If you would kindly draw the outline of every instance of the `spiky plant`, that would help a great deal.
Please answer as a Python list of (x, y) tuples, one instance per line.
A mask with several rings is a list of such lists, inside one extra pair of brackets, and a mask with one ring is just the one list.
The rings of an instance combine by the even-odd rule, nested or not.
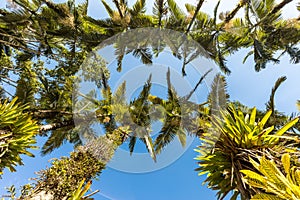
[[(264, 126), (272, 114), (271, 110), (267, 112), (262, 119), (257, 119), (256, 114), (256, 108), (253, 108), (251, 114), (244, 115), (244, 113), (230, 104), (227, 110), (222, 112), (222, 117), (219, 119), (216, 118), (212, 123), (213, 125), (209, 132), (204, 134), (202, 139), (203, 145), (196, 150), (201, 154), (195, 159), (199, 160), (199, 175), (207, 174), (207, 178), (205, 181), (211, 189), (218, 190), (218, 199), (223, 199), (229, 192), (234, 191), (232, 199), (236, 199), (240, 193), (242, 199), (249, 199), (252, 195), (256, 194), (257, 190), (251, 187), (243, 180), (243, 176), (240, 170), (255, 170), (248, 158), (251, 158), (255, 160), (257, 155), (261, 156), (264, 155), (271, 159), (278, 160), (281, 153), (285, 152), (288, 147), (285, 146), (285, 142), (289, 141), (289, 148), (294, 149), (293, 144), (290, 140), (294, 140), (294, 137), (286, 137), (290, 134), (285, 132), (298, 122), (298, 118), (293, 119), (278, 130), (274, 130), (274, 126), (268, 127)], [(220, 134), (217, 142), (215, 142), (215, 138), (210, 138), (211, 132)], [(213, 143), (214, 145), (210, 150), (205, 143)]]
[(19, 165), (23, 165), (20, 155), (25, 154), (32, 157), (35, 156), (27, 149), (32, 149), (36, 147), (32, 145), (36, 143), (35, 136), (39, 132), (39, 127), (35, 121), (31, 119), (30, 115), (24, 112), (28, 107), (25, 105), (21, 106), (18, 102), (16, 104), (17, 98), (15, 98), (10, 102), (6, 101), (0, 101), (0, 174), (2, 174), (4, 168), (8, 168), (11, 172), (16, 171), (15, 166)]
[(68, 200), (82, 200), (87, 199), (92, 200), (92, 198), (86, 198), (93, 195), (98, 192), (100, 191), (98, 190), (96, 190), (96, 191), (92, 193), (87, 196), (84, 196), (86, 192), (90, 189), (92, 182), (93, 181), (88, 181), (84, 186), (85, 180), (84, 178), (80, 183), (78, 188), (77, 190), (73, 192), (72, 196), (67, 199)]
[[(290, 153), (284, 153), (281, 158), (281, 168), (278, 167), (274, 160), (269, 160), (264, 156), (259, 158), (259, 163), (250, 158), (250, 161), (255, 168), (259, 172), (255, 172), (250, 170), (242, 170), (241, 172), (246, 175), (244, 178), (251, 187), (256, 188), (262, 189), (262, 192), (254, 195), (250, 200), (274, 200), (272, 199), (281, 200), (295, 200), (300, 199), (300, 163), (291, 158)], [(296, 157), (294, 154), (292, 157)]]

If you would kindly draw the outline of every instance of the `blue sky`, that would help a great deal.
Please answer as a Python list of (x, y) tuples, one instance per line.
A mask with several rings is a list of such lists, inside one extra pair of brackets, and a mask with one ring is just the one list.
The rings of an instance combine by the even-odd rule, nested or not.
[[(153, 172), (136, 174), (121, 172), (109, 167), (101, 173), (100, 181), (94, 181), (93, 188), (102, 191), (93, 197), (97, 200), (105, 200), (109, 199), (114, 200), (148, 200), (152, 199), (163, 200), (182, 200), (187, 199), (191, 200), (202, 199), (215, 199), (215, 193), (201, 185), (205, 177), (198, 177), (194, 169), (198, 167), (194, 159), (198, 154), (193, 150), (199, 143), (198, 139), (195, 139), (185, 153), (175, 162), (167, 167)], [(287, 113), (296, 112), (295, 101), (300, 98), (300, 89), (299, 84), (300, 68), (299, 64), (289, 64), (289, 59), (285, 56), (281, 59), (281, 63), (276, 65), (269, 64), (268, 67), (260, 72), (255, 72), (251, 56), (246, 63), (242, 65), (243, 56), (247, 53), (245, 49), (228, 58), (228, 65), (232, 71), (231, 75), (227, 77), (228, 86), (228, 90), (231, 100), (238, 100), (249, 106), (254, 106), (263, 109), (269, 98), (270, 93), (274, 83), (281, 76), (286, 75), (287, 79), (281, 86), (278, 91), (275, 98), (276, 108), (280, 111)], [(3, 188), (12, 184), (19, 185), (27, 183), (29, 178), (35, 177), (34, 172), (49, 166), (48, 160), (54, 157), (66, 156), (72, 149), (72, 145), (66, 144), (63, 147), (44, 157), (39, 157), (39, 150), (33, 151), (37, 156), (33, 158), (24, 157), (25, 166), (17, 167), (17, 173), (9, 173), (6, 169), (0, 184), (0, 194), (4, 194)], [(90, 15), (98, 17), (105, 17), (106, 15), (99, 0), (90, 0)], [(285, 16), (297, 16), (295, 8), (292, 5), (287, 8), (290, 12), (285, 12)], [(224, 10), (229, 10), (234, 7), (234, 3), (226, 1), (223, 5)], [(206, 3), (204, 9), (211, 10), (217, 0), (211, 0), (212, 4)], [(38, 143), (43, 145), (45, 138), (38, 138)], [(188, 1), (176, 1), (182, 5)], [(0, 6), (4, 7), (4, 1), (2, 0)], [(129, 4), (134, 1), (129, 0)], [(149, 5), (154, 1), (149, 1)]]

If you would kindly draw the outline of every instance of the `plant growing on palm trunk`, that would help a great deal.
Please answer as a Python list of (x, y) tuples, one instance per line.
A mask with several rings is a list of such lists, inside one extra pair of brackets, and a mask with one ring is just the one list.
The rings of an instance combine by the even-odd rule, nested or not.
[(71, 153), (69, 157), (63, 157), (60, 159), (54, 159), (50, 168), (38, 172), (39, 177), (35, 186), (33, 190), (30, 191), (28, 195), (20, 198), (23, 199), (37, 199), (35, 198), (46, 199), (59, 200), (63, 199), (70, 198), (74, 196), (74, 192), (80, 188), (81, 182), (83, 179), (88, 185), (90, 180), (98, 176), (105, 167), (105, 163), (102, 162), (94, 157), (91, 153), (87, 151), (80, 147), (77, 151)]

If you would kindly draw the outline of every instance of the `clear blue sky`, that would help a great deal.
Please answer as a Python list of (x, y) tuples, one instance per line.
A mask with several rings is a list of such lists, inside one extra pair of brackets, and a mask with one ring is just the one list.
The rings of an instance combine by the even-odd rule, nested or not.
[[(94, 181), (93, 185), (93, 189), (100, 189), (100, 193), (93, 196), (97, 200), (105, 200), (109, 199), (116, 200), (170, 200), (184, 200), (215, 199), (215, 193), (201, 184), (205, 177), (198, 177), (194, 169), (198, 167), (194, 159), (197, 155), (193, 149), (200, 143), (196, 138), (186, 152), (175, 162), (171, 165), (167, 167), (154, 172), (139, 174), (135, 174), (122, 172), (109, 168), (103, 171), (99, 181)], [(281, 76), (286, 75), (288, 79), (282, 84), (277, 93), (275, 101), (278, 110), (283, 111), (287, 113), (296, 112), (295, 101), (300, 98), (300, 89), (299, 84), (300, 68), (299, 64), (295, 65), (290, 65), (287, 57), (283, 57), (280, 65), (275, 65), (269, 64), (267, 69), (258, 73), (254, 71), (253, 63), (250, 58), (245, 64), (241, 64), (246, 51), (242, 51), (228, 58), (228, 65), (232, 71), (231, 75), (227, 77), (229, 94), (232, 100), (238, 100), (249, 106), (256, 106), (261, 109), (268, 100), (271, 89), (276, 80)], [(54, 157), (66, 156), (72, 149), (72, 145), (66, 144), (63, 147), (44, 157), (39, 157), (39, 151), (33, 151), (37, 156), (33, 158), (24, 157), (25, 166), (17, 167), (17, 173), (9, 173), (6, 169), (0, 184), (0, 194), (4, 194), (4, 187), (13, 184), (17, 186), (27, 183), (29, 178), (35, 177), (34, 172), (49, 166), (48, 160)], [(100, 1), (92, 0), (90, 3), (90, 15), (101, 17), (106, 16)], [(38, 138), (38, 144), (44, 144), (45, 138)], [(228, 2), (225, 6), (229, 9), (234, 6)], [(0, 6), (4, 7), (4, 1), (0, 1)], [(211, 5), (206, 5), (207, 9), (211, 9)], [(181, 5), (188, 1), (180, 1)]]

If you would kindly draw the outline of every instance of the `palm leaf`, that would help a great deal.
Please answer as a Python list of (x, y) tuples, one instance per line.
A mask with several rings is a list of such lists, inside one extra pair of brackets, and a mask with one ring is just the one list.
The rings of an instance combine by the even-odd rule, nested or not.
[(216, 75), (214, 79), (211, 87), (211, 91), (209, 95), (208, 99), (210, 103), (211, 116), (213, 116), (219, 118), (221, 117), (221, 113), (220, 112), (221, 110), (225, 110), (227, 105), (228, 96), (226, 92), (226, 84), (227, 86), (225, 79), (222, 75), (218, 74), (219, 75)]
[(134, 134), (133, 136), (130, 136), (129, 144), (129, 148), (130, 154), (131, 156), (134, 150), (137, 138)]
[(152, 64), (152, 53), (151, 53), (149, 48), (141, 48), (133, 50), (133, 56), (139, 58), (141, 60), (143, 64), (150, 65)]
[[(190, 31), (194, 22), (195, 21), (199, 11), (201, 7), (204, 2), (204, 0), (199, 0), (197, 6), (195, 10), (192, 18), (188, 27), (186, 31), (186, 34)], [(185, 6), (188, 8), (189, 8), (187, 5)]]
[(153, 13), (158, 22), (157, 23), (160, 28), (162, 25), (162, 20), (163, 16), (167, 14), (167, 10), (168, 10), (165, 4), (166, 4), (165, 0), (155, 0), (154, 6), (153, 9)]
[(131, 15), (136, 16), (140, 14), (145, 13), (146, 9), (145, 8), (146, 4), (146, 0), (137, 0), (130, 11)]
[(164, 147), (165, 147), (170, 143), (172, 142), (175, 137), (178, 130), (178, 127), (174, 127), (169, 125), (171, 122), (170, 120), (166, 120), (165, 124), (161, 130), (160, 133), (156, 139), (154, 145), (156, 154), (160, 154)]
[(275, 195), (260, 193), (262, 194), (257, 194), (250, 199), (252, 200), (284, 200), (284, 199), (279, 197)]
[(275, 105), (274, 100), (275, 94), (280, 85), (287, 79), (286, 76), (281, 76), (283, 77), (278, 78), (273, 88), (272, 89), (269, 101), (267, 102), (266, 107), (267, 110), (271, 110), (273, 115), (275, 114)]
[(101, 0), (101, 1), (105, 8), (110, 17), (110, 18), (114, 18), (114, 12), (112, 8), (107, 4), (105, 0)]
[(174, 0), (167, 0), (169, 7), (170, 10), (173, 15), (176, 19), (181, 21), (182, 20), (185, 18), (185, 14), (184, 13), (176, 3)]
[(146, 144), (147, 149), (150, 154), (150, 155), (155, 162), (156, 162), (156, 154), (154, 148), (153, 142), (151, 137), (148, 135), (146, 135), (142, 138), (141, 138), (144, 143)]

